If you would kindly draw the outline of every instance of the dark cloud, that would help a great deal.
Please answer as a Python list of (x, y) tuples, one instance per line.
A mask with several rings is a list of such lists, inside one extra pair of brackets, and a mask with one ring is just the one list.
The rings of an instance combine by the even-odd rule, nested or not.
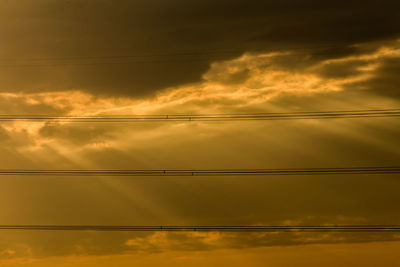
[(373, 77), (364, 81), (348, 86), (354, 89), (367, 90), (376, 94), (393, 98), (400, 99), (400, 60), (399, 56), (394, 58), (386, 58), (379, 62), (379, 66), (373, 73)]
[(321, 67), (317, 72), (318, 75), (319, 73), (322, 77), (329, 78), (347, 78), (358, 75), (363, 73), (362, 69), (360, 68), (365, 67), (368, 65), (369, 61), (365, 60), (351, 60), (353, 61), (345, 62), (347, 61), (341, 62), (337, 62), (330, 64), (329, 63)]
[[(2, 91), (46, 91), (80, 89), (94, 93), (139, 96), (152, 93), (162, 88), (198, 81), (213, 60), (236, 57), (245, 51), (263, 51), (285, 49), (296, 49), (303, 53), (314, 53), (324, 58), (352, 53), (349, 44), (394, 38), (400, 33), (397, 1), (314, 1), (241, 1), (237, 0), (203, 1), (185, 1), (181, 0), (152, 2), (123, 0), (116, 3), (110, 0), (92, 1), (61, 1), (40, 0), (34, 1), (3, 2), (1, 10), (1, 38), (0, 55), (4, 58), (18, 58), (12, 61), (2, 60), (0, 80)], [(33, 58), (67, 58), (112, 55), (136, 55), (140, 57), (106, 59), (108, 58), (34, 61), (26, 61)], [(170, 55), (189, 51), (188, 54)], [(31, 65), (46, 65), (40, 67)]]

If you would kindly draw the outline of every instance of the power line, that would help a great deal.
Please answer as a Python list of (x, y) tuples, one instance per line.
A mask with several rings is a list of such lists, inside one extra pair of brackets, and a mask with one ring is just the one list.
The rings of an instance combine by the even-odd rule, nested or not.
[(42, 114), (36, 115), (0, 115), (0, 121), (38, 121), (61, 122), (130, 122), (179, 121), (227, 121), (262, 120), (288, 120), (311, 119), (339, 119), (362, 118), (393, 117), (400, 117), (400, 109), (381, 109), (379, 110), (359, 110), (337, 111), (305, 112), (279, 113), (248, 113), (234, 114), (230, 113), (224, 114), (175, 114), (153, 115), (46, 115)]
[(16, 175), (27, 176), (39, 175), (46, 176), (223, 176), (266, 175), (336, 175), (373, 174), (400, 174), (400, 166), (392, 166), (390, 167), (367, 167), (345, 168), (317, 168), (265, 169), (215, 169), (171, 170), (0, 170), (0, 176), (7, 176)]
[(297, 226), (217, 226), (131, 226), (97, 225), (0, 225), (0, 230), (12, 230), (49, 231), (109, 231), (118, 232), (127, 231), (131, 232), (138, 231), (144, 232), (147, 231), (154, 232), (158, 231), (173, 232), (191, 232), (195, 231), (204, 232), (294, 232), (292, 233), (301, 232), (371, 232), (375, 233), (396, 232), (400, 232), (400, 225), (319, 225)]
[[(82, 66), (88, 66), (111, 65), (128, 65), (133, 64), (156, 63), (165, 63), (180, 62), (187, 63), (202, 61), (206, 60), (202, 58), (185, 58), (183, 59), (169, 59), (151, 60), (117, 61), (95, 62), (80, 62), (58, 63), (54, 63), (32, 64), (0, 64), (0, 68), (9, 68), (32, 67), (48, 67), (69, 66), (73, 66), (77, 67)], [(211, 61), (212, 59), (216, 60), (219, 58), (206, 58)]]
[[(222, 56), (242, 54), (247, 52), (270, 53), (275, 53), (290, 52), (296, 54), (313, 54), (317, 55), (324, 54), (335, 54), (331, 51), (325, 49), (339, 48), (337, 46), (327, 45), (319, 45), (321, 46), (299, 47), (287, 47), (284, 49), (256, 50), (245, 47), (233, 49), (214, 49), (206, 50), (184, 51), (179, 51), (163, 53), (150, 53), (136, 54), (114, 55), (102, 55), (80, 56), (60, 57), (28, 58), (19, 59), (17, 58), (0, 58), (0, 62), (17, 62), (17, 64), (0, 64), (0, 67), (43, 67), (66, 66), (79, 66), (102, 65), (130, 64), (141, 63), (156, 63), (171, 62), (175, 61), (179, 62), (192, 61), (200, 61), (216, 59)], [(110, 61), (98, 61), (100, 60), (112, 60)], [(167, 57), (174, 57), (172, 60)], [(130, 61), (120, 61), (126, 59)], [(312, 51), (316, 49), (318, 51)], [(209, 56), (206, 58), (203, 56)]]
[(201, 50), (195, 51), (182, 51), (167, 53), (145, 53), (141, 54), (109, 55), (102, 55), (82, 56), (60, 57), (50, 58), (52, 57), (36, 58), (27, 58), (23, 59), (11, 58), (0, 58), (0, 62), (3, 61), (7, 62), (14, 61), (30, 61), (34, 62), (41, 61), (58, 61), (81, 60), (86, 60), (109, 59), (114, 59), (137, 58), (147, 58), (158, 57), (181, 56), (192, 56), (215, 55), (224, 54), (237, 53), (244, 52), (244, 49), (232, 49), (228, 50), (207, 50), (199, 51)]
[[(154, 62), (154, 59), (164, 58), (160, 60), (165, 60), (169, 61), (168, 57), (174, 57), (175, 60), (180, 58), (187, 59), (191, 59), (187, 56), (194, 56), (198, 58), (191, 58), (195, 60), (197, 59), (200, 60), (204, 59), (203, 56), (235, 55), (239, 53), (243, 53), (247, 51), (244, 49), (233, 49), (229, 50), (219, 50), (197, 51), (186, 51), (166, 53), (152, 53), (120, 55), (105, 55), (81, 56), (46, 58), (26, 58), (22, 59), (12, 58), (0, 58), (0, 62), (18, 62), (22, 63), (31, 62), (39, 62), (39, 64), (31, 66), (39, 66), (45, 62), (49, 62), (57, 64), (60, 63), (62, 66), (65, 62), (68, 64), (79, 64), (85, 61), (90, 63), (108, 63), (99, 61), (93, 62), (93, 60), (112, 60), (111, 62), (118, 64), (119, 63), (125, 63), (126, 61), (119, 62), (114, 60), (125, 59), (138, 59), (141, 61), (132, 61), (132, 63), (140, 63), (149, 61), (150, 62)], [(0, 66), (26, 66), (23, 64), (5, 64)], [(80, 62), (73, 62), (73, 60), (77, 60)]]

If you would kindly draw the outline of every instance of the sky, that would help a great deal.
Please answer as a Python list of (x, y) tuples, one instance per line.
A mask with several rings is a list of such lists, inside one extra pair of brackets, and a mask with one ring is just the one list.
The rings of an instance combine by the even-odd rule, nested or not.
[[(391, 109), (400, 108), (400, 5), (399, 1), (233, 0), (161, 0), (155, 1), (133, 0), (0, 0), (0, 115), (101, 115), (210, 114)], [(319, 224), (400, 224), (399, 174), (369, 175), (188, 177), (98, 177), (2, 176), (0, 182), (0, 224), (109, 225), (296, 225)], [(400, 157), (400, 121), (395, 117), (380, 118), (207, 122), (201, 121), (116, 123), (32, 122), (20, 121), (0, 122), (0, 169), (204, 169), (398, 166)], [(84, 232), (0, 231), (0, 266), (161, 266), (266, 266), (394, 266), (399, 264), (400, 235), (396, 233), (248, 233)]]

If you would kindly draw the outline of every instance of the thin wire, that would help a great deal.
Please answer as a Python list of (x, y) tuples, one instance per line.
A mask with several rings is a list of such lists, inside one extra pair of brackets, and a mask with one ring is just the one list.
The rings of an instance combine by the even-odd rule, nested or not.
[(336, 175), (375, 174), (400, 174), (400, 166), (382, 166), (380, 167), (365, 167), (343, 168), (301, 168), (297, 169), (293, 168), (287, 169), (212, 169), (174, 170), (0, 170), (0, 176), (10, 176), (14, 175), (29, 176), (37, 175), (46, 176), (129, 176), (195, 176), (232, 176), (255, 175)]
[(117, 232), (126, 231), (134, 232), (132, 231), (149, 231), (154, 232), (158, 231), (175, 232), (180, 232), (184, 231), (189, 232), (197, 231), (204, 232), (294, 232), (292, 233), (300, 232), (371, 232), (375, 233), (378, 232), (383, 233), (400, 232), (400, 225), (327, 225), (289, 226), (283, 225), (285, 226), (125, 226), (103, 225), (0, 225), (0, 230), (7, 230), (54, 231), (119, 231)]
[[(247, 47), (241, 47), (243, 48), (231, 49), (221, 49), (189, 51), (180, 51), (168, 53), (146, 53), (141, 55), (137, 54), (132, 55), (116, 55), (82, 56), (48, 58), (27, 58), (23, 59), (11, 58), (0, 58), (0, 62), (22, 62), (53, 61), (89, 60), (116, 59), (130, 59), (134, 58), (143, 59), (150, 59), (153, 57), (168, 57), (172, 56), (176, 57), (199, 56), (203, 56), (212, 55), (217, 56), (227, 54), (235, 54), (249, 52)], [(337, 46), (329, 45), (319, 45), (321, 46), (299, 47), (286, 47), (285, 50), (270, 50), (262, 52), (262, 49), (258, 52), (265, 53), (272, 53), (276, 52), (278, 53), (290, 51), (295, 51), (295, 54), (300, 54), (309, 53), (310, 50), (316, 49), (320, 50), (325, 49), (337, 48)], [(41, 64), (32, 65), (26, 64), (14, 64), (0, 65), (0, 67), (5, 67), (48, 66), (52, 66), (63, 65), (63, 63), (58, 64), (49, 64), (51, 65)], [(120, 62), (111, 62), (114, 64), (137, 63), (152, 62), (165, 62), (163, 61), (157, 61), (152, 60), (148, 61), (142, 61)], [(334, 54), (334, 53), (327, 51), (315, 51), (311, 54)], [(91, 62), (99, 64), (105, 63), (108, 64), (107, 62)], [(75, 64), (80, 66), (80, 62)], [(204, 60), (199, 58), (196, 60)], [(72, 65), (76, 63), (71, 62)]]
[[(1, 63), (0, 68), (9, 68), (30, 67), (46, 67), (69, 66), (87, 66), (110, 65), (126, 65), (133, 64), (156, 63), (160, 63), (183, 62), (191, 62), (204, 61), (204, 59), (186, 58), (188, 59), (180, 59), (158, 60), (143, 60), (111, 62), (112, 61), (106, 62), (95, 62), (63, 63), (57, 63), (35, 64), (2, 64)], [(212, 58), (207, 58), (210, 59), (214, 59)], [(214, 58), (215, 60), (218, 58)]]
[(154, 115), (70, 115), (13, 115), (0, 115), (0, 121), (38, 121), (61, 122), (118, 122), (171, 121), (233, 121), (256, 120), (288, 120), (311, 119), (337, 119), (391, 117), (396, 117), (400, 116), (400, 109), (382, 109), (378, 110), (358, 110), (336, 111), (303, 112), (281, 113), (253, 113), (231, 114), (176, 114)]

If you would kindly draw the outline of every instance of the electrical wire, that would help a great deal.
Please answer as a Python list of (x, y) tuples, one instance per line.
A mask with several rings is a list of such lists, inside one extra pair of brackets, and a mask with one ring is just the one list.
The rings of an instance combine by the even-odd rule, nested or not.
[(388, 166), (386, 167), (361, 167), (339, 168), (305, 168), (273, 169), (216, 169), (176, 170), (0, 170), (0, 176), (9, 176), (13, 175), (30, 176), (34, 175), (49, 176), (226, 176), (269, 175), (336, 175), (371, 174), (400, 174), (400, 166)]
[(288, 120), (311, 119), (337, 119), (366, 118), (389, 117), (400, 117), (400, 109), (381, 109), (379, 110), (359, 110), (337, 111), (303, 112), (281, 113), (264, 113), (214, 114), (176, 114), (154, 115), (45, 115), (41, 114), (35, 115), (0, 115), (0, 121), (30, 121), (65, 122), (139, 122), (170, 121), (236, 121), (259, 120)]
[(196, 231), (203, 232), (290, 232), (294, 233), (299, 232), (362, 232), (382, 233), (400, 232), (400, 225), (323, 225), (289, 226), (285, 225), (279, 226), (126, 226), (104, 225), (0, 225), (0, 230), (7, 230), (54, 231), (107, 231), (120, 232), (127, 231), (132, 232), (137, 231), (144, 232), (148, 231), (153, 232), (159, 231), (172, 232), (192, 232)]

